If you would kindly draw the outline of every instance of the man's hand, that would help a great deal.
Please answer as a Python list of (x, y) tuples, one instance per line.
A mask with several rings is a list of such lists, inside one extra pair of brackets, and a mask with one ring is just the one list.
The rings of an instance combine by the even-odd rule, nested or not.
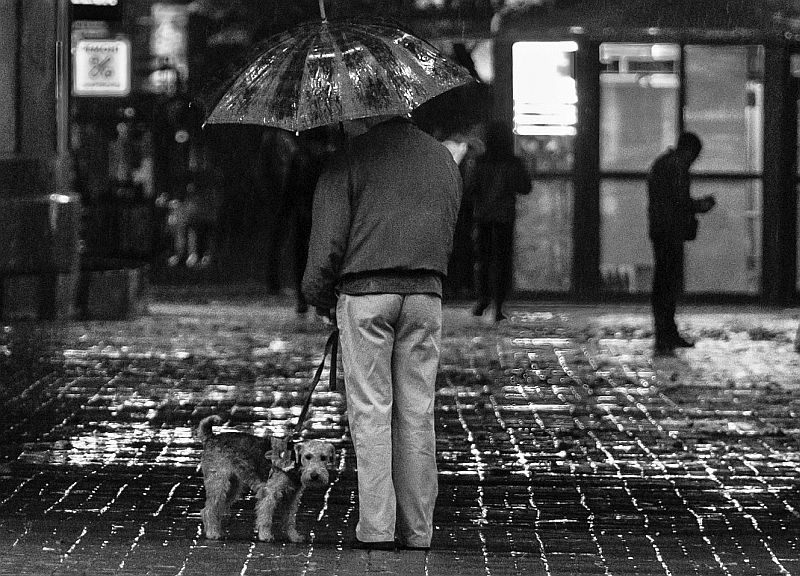
[(704, 213), (709, 211), (715, 206), (716, 202), (714, 195), (708, 195), (696, 200), (696, 207), (699, 212)]
[(317, 315), (322, 319), (323, 323), (327, 325), (336, 326), (336, 317), (335, 308), (329, 308), (317, 306), (316, 305), (315, 310)]

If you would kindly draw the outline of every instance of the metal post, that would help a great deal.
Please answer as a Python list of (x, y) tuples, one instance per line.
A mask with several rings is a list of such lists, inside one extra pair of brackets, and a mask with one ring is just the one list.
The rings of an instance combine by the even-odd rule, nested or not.
[(796, 265), (797, 211), (797, 192), (795, 188), (797, 105), (789, 64), (790, 54), (786, 45), (768, 45), (766, 49), (765, 68), (764, 151), (762, 221), (762, 266), (761, 277), (762, 299), (768, 303), (778, 304), (790, 301), (795, 292)]
[(70, 18), (69, 11), (70, 7), (69, 0), (58, 0), (58, 12), (56, 16), (56, 37), (54, 58), (55, 62), (55, 72), (56, 126), (56, 145), (57, 155), (61, 157), (69, 153), (69, 36)]
[(600, 157), (600, 74), (599, 43), (581, 41), (576, 56), (576, 79), (578, 95), (578, 132), (575, 141), (575, 160), (573, 170), (574, 192), (573, 246), (572, 269), (572, 291), (579, 300), (597, 300), (600, 296), (601, 287), (600, 274), (600, 175), (599, 171)]

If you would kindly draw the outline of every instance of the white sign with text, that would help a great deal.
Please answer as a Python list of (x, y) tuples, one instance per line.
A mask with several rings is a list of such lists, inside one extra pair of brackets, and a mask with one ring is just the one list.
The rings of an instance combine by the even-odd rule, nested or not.
[(131, 57), (130, 42), (126, 39), (114, 38), (116, 39), (84, 39), (77, 42), (74, 49), (73, 92), (74, 96), (125, 96), (130, 92), (131, 84)]

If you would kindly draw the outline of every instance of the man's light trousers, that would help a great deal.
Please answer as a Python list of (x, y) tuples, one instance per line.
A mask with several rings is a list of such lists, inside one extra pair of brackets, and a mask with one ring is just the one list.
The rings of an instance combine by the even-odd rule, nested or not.
[(402, 295), (395, 294), (353, 295), (341, 294), (337, 304), (337, 322), (339, 327), (345, 380), (348, 419), (357, 461), (359, 500), (359, 518), (355, 536), (363, 542), (390, 541), (397, 536), (404, 545), (430, 547), (434, 506), (438, 492), (434, 414), (435, 383), (440, 353), (442, 307), (440, 297), (424, 294)]

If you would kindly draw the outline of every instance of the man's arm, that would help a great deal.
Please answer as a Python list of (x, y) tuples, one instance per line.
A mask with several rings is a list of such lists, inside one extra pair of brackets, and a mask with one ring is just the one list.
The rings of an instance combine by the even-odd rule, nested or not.
[(329, 309), (335, 307), (336, 301), (335, 287), (338, 282), (342, 263), (347, 246), (351, 214), (349, 193), (348, 164), (344, 154), (337, 154), (331, 160), (318, 181), (313, 201), (312, 226), (307, 263), (302, 283), (302, 291), (308, 302), (318, 308)]

